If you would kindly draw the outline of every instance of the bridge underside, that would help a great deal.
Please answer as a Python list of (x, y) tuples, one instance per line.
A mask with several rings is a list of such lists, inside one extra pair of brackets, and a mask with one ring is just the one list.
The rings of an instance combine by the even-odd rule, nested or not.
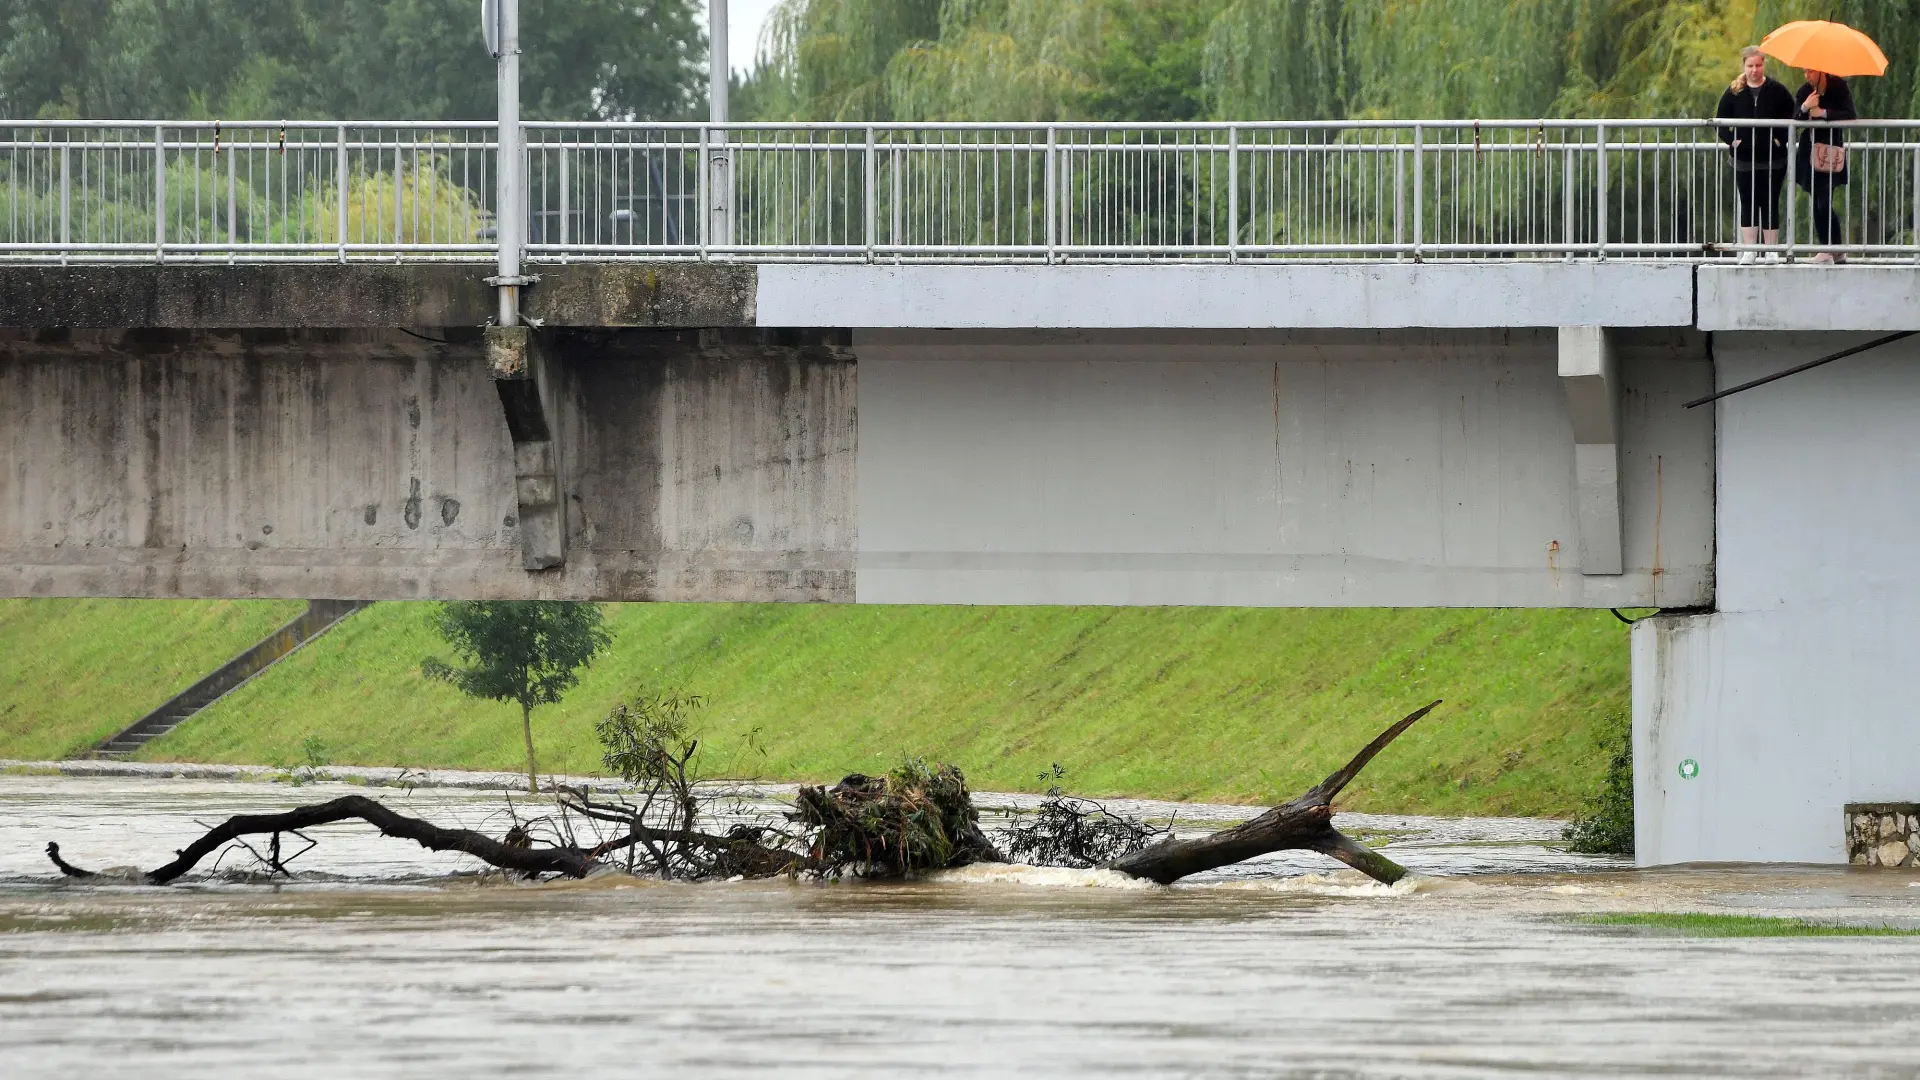
[(542, 511), (526, 499), (526, 439), (516, 440), (480, 331), (399, 329), (14, 331), (0, 341), (0, 452), (10, 464), (0, 525), (0, 592), (12, 595), (438, 597), (1100, 604), (1702, 606), (1712, 599), (1712, 417), (1678, 407), (1711, 385), (1700, 335), (1673, 331), (1617, 334), (1613, 565), (1596, 568), (1582, 529), (1577, 435), (1556, 331), (975, 331), (543, 330), (535, 338), (555, 430), (543, 445), (564, 516), (547, 567), (528, 571), (529, 530)]
[(543, 268), (525, 308), (545, 326), (531, 335), (482, 329), (492, 305), (477, 268), (460, 266), (0, 267), (0, 596), (451, 597), (1110, 604), (1656, 606), (1669, 612), (1634, 628), (1636, 780), (1641, 860), (1840, 860), (1844, 803), (1913, 801), (1920, 778), (1901, 651), (1920, 631), (1920, 595), (1897, 550), (1920, 525), (1911, 419), (1920, 403), (1920, 347), (1908, 340), (1698, 410), (1686, 400), (1920, 323), (1912, 268), (1534, 262), (1232, 266), (599, 265)]

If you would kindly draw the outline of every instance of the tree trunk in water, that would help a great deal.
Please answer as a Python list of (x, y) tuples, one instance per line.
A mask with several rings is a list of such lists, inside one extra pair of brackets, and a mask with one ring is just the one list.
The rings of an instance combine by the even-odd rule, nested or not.
[(1169, 840), (1113, 861), (1106, 868), (1167, 885), (1187, 876), (1280, 850), (1303, 849), (1322, 852), (1388, 885), (1400, 880), (1408, 871), (1386, 857), (1362, 845), (1332, 827), (1332, 799), (1392, 740), (1442, 702), (1436, 701), (1412, 713), (1386, 730), (1343, 767), (1306, 793), (1243, 824), (1202, 837)]
[(531, 707), (522, 702), (523, 722), (523, 733), (525, 744), (529, 790), (531, 794), (538, 794), (536, 761), (533, 741), (531, 733)]

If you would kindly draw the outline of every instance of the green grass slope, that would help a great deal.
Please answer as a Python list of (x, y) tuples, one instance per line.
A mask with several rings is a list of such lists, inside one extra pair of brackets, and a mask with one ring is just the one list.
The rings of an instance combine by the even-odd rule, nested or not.
[[(1051, 762), (1062, 763), (1075, 792), (1262, 803), (1296, 794), (1344, 760), (1390, 721), (1436, 696), (1449, 702), (1381, 755), (1349, 793), (1353, 809), (1450, 813), (1569, 813), (1605, 769), (1591, 732), (1601, 715), (1628, 707), (1626, 630), (1605, 612), (1491, 610), (896, 607), (632, 604), (607, 607), (614, 645), (563, 704), (535, 711), (535, 735), (543, 770), (597, 772), (592, 723), (622, 696), (653, 687), (704, 695), (703, 727), (708, 769), (771, 779), (832, 779), (850, 771), (880, 771), (915, 753), (958, 763), (978, 788), (1033, 790)], [(445, 652), (428, 625), (428, 604), (384, 603), (362, 612), (142, 753), (149, 759), (297, 764), (311, 735), (334, 763), (511, 769), (521, 766), (517, 707), (473, 701), (418, 675), (421, 658)]]
[(136, 720), (297, 615), (305, 605), (300, 601), (21, 600), (0, 600), (0, 758), (51, 759), (77, 755)]

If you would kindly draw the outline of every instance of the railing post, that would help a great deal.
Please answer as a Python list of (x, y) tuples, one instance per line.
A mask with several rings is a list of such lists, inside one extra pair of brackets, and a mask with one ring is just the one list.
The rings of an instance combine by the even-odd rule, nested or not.
[(404, 158), (400, 136), (396, 136), (394, 169), (392, 173), (392, 181), (394, 193), (393, 206), (395, 216), (393, 233), (395, 248), (394, 257), (396, 262), (401, 259), (401, 246), (404, 242), (403, 221), (403, 207)]
[[(895, 148), (890, 154), (892, 165), (890, 181), (891, 194), (890, 217), (890, 243), (897, 245), (903, 244), (906, 233), (906, 207), (905, 176), (911, 156), (909, 148)], [(896, 250), (895, 261), (899, 262), (899, 254)]]
[(1795, 187), (1797, 149), (1799, 129), (1796, 121), (1790, 121), (1787, 129), (1789, 136), (1787, 152), (1786, 174), (1783, 185), (1786, 191), (1785, 258), (1789, 263), (1794, 260), (1797, 229), (1797, 194)]
[(1914, 261), (1920, 264), (1920, 144), (1914, 149), (1912, 201), (1913, 205), (1912, 230), (1909, 243), (1915, 250)]
[(234, 255), (238, 245), (237, 234), (237, 202), (236, 167), (237, 149), (229, 149), (227, 156), (228, 171), (227, 180), (227, 237), (229, 249), (229, 262), (234, 261)]
[(1568, 145), (1563, 148), (1563, 239), (1565, 244), (1564, 261), (1572, 262), (1577, 256), (1577, 187), (1576, 183), (1577, 169), (1577, 157), (1568, 134)]
[(877, 170), (875, 129), (870, 124), (866, 130), (866, 148), (864, 165), (865, 207), (864, 221), (866, 260), (869, 264), (873, 261), (877, 227)]
[(1596, 258), (1605, 260), (1608, 235), (1608, 219), (1609, 181), (1607, 157), (1607, 132), (1605, 123), (1600, 123), (1596, 126), (1597, 184), (1597, 212)]
[(1403, 261), (1405, 257), (1403, 246), (1405, 242), (1406, 186), (1406, 157), (1395, 132), (1393, 146), (1393, 153), (1395, 169), (1394, 178), (1394, 204), (1393, 243), (1396, 261)]
[(697, 192), (701, 209), (697, 223), (699, 230), (699, 251), (703, 261), (708, 257), (713, 223), (710, 208), (709, 191), (712, 179), (708, 162), (709, 126), (702, 126), (699, 130), (699, 166), (696, 171)]
[(62, 264), (66, 262), (69, 253), (66, 248), (71, 239), (71, 193), (70, 168), (71, 148), (69, 144), (62, 143), (60, 159), (60, 241), (62, 245)]
[(166, 196), (164, 127), (156, 124), (154, 137), (155, 157), (155, 252), (157, 261), (164, 261), (165, 229), (165, 204)]
[[(567, 260), (570, 237), (570, 151), (564, 144), (564, 135), (562, 144), (557, 150), (559, 157), (559, 242), (563, 263)], [(664, 189), (662, 195), (663, 218), (666, 205)]]
[(348, 188), (348, 166), (346, 125), (337, 125), (336, 140), (336, 236), (338, 261), (344, 264), (347, 260)]
[(1057, 179), (1057, 129), (1050, 124), (1047, 130), (1047, 149), (1045, 165), (1045, 194), (1044, 211), (1046, 227), (1047, 261), (1050, 265), (1055, 262), (1059, 236), (1057, 224), (1059, 197), (1056, 189)]
[(1238, 262), (1239, 190), (1239, 164), (1237, 126), (1231, 124), (1228, 129), (1228, 178), (1229, 182), (1228, 205), (1228, 241), (1230, 262)]
[(1424, 175), (1423, 126), (1416, 123), (1413, 129), (1414, 190), (1413, 195), (1413, 252), (1416, 262), (1422, 258), (1424, 230)]

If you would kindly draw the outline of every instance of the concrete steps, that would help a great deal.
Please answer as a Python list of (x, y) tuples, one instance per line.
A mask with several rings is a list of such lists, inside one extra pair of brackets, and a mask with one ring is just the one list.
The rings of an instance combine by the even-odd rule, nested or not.
[(368, 605), (363, 601), (309, 600), (307, 608), (301, 615), (115, 735), (102, 742), (93, 750), (92, 757), (112, 759), (127, 757), (151, 740), (161, 737), (203, 709), (290, 654), (349, 615)]

